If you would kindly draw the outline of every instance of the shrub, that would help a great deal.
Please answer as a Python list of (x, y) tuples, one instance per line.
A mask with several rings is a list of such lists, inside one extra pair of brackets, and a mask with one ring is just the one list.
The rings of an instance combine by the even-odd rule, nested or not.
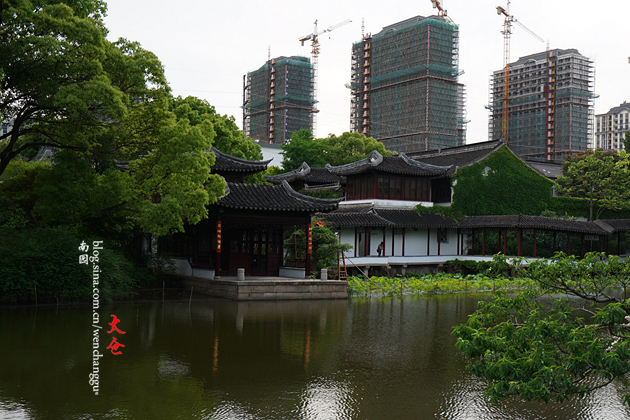
[[(83, 299), (91, 296), (93, 288), (92, 264), (79, 264), (79, 246), (82, 240), (68, 230), (59, 228), (42, 228), (22, 231), (5, 228), (0, 229), (0, 236), (4, 239), (0, 244), (0, 295), (12, 301), (23, 302), (32, 300), (36, 286), (38, 302), (52, 301), (56, 298)], [(144, 271), (137, 268), (119, 252), (110, 248), (105, 242), (104, 249), (99, 251), (99, 290), (101, 299), (108, 300), (127, 297), (133, 294), (133, 290), (143, 278)], [(91, 245), (92, 241), (85, 237), (85, 242)]]

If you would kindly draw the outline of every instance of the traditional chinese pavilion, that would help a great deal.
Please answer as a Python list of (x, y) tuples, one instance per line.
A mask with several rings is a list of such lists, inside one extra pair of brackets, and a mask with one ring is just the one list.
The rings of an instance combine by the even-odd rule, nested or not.
[(311, 270), (311, 241), (307, 241), (304, 266), (296, 271), (284, 267), (283, 239), (286, 231), (298, 227), (305, 229), (309, 239), (311, 232), (311, 215), (317, 212), (326, 212), (337, 208), (339, 200), (309, 197), (294, 191), (285, 180), (279, 185), (246, 184), (243, 177), (265, 170), (270, 161), (251, 161), (228, 155), (212, 148), (217, 158), (212, 170), (228, 180), (224, 195), (214, 204), (208, 207), (208, 218), (193, 226), (188, 227), (185, 234), (173, 235), (172, 242), (166, 247), (176, 259), (180, 273), (197, 277), (213, 278), (223, 276), (236, 276), (238, 268), (243, 268), (245, 276), (286, 276), (304, 278)]
[(379, 266), (404, 268), (425, 265), (435, 265), (440, 263), (438, 256), (455, 254), (458, 247), (455, 220), (433, 213), (418, 213), (415, 208), (419, 204), (430, 207), (437, 203), (450, 202), (449, 166), (439, 166), (413, 160), (404, 154), (386, 157), (375, 151), (368, 157), (349, 164), (338, 166), (326, 166), (327, 171), (346, 179), (345, 201), (341, 202), (338, 209), (322, 215), (339, 233), (340, 242), (352, 245), (353, 249), (345, 254), (349, 266), (369, 268)]

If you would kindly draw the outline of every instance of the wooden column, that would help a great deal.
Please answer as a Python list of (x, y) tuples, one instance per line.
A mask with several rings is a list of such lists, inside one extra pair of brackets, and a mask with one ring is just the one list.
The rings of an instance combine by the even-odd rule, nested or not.
[(369, 250), (368, 238), (372, 239), (371, 238), (371, 235), (368, 228), (365, 228), (364, 233), (365, 237), (364, 242), (364, 256), (366, 256), (366, 257), (370, 255)]
[(430, 254), (430, 229), (427, 229), (427, 256), (431, 255)]
[(402, 255), (404, 258), (405, 254), (405, 238), (406, 228), (402, 228)]
[(533, 257), (536, 258), (537, 254), (537, 231), (535, 228), (534, 231), (533, 236), (534, 234), (533, 241)]
[(503, 250), (504, 248), (503, 254), (506, 255), (507, 255), (507, 245), (508, 229), (505, 229), (504, 232), (504, 241)]
[(485, 227), (482, 231), (482, 256), (485, 256), (485, 246), (486, 234), (486, 230)]
[(440, 256), (441, 244), (441, 229), (437, 229), (436, 233), (437, 241), (437, 255)]
[(392, 245), (391, 256), (394, 256), (395, 236), (395, 228), (392, 228)]
[(583, 258), (585, 253), (585, 235), (583, 234), (582, 233), (580, 237), (581, 241), (580, 254), (580, 258)]
[(475, 255), (475, 230), (473, 227), (471, 237), (472, 237), (471, 242), (472, 246), (471, 247), (471, 255)]
[(517, 254), (518, 256), (522, 256), (523, 252), (522, 245), (522, 233), (523, 233), (521, 228), (519, 228), (518, 231), (518, 239)]
[(552, 254), (552, 255), (555, 254), (556, 250), (556, 238), (557, 232), (554, 231), (552, 236), (553, 236)]
[(460, 230), (458, 229), (456, 230), (457, 240), (456, 251), (456, 255), (460, 255)]
[(570, 240), (571, 235), (567, 231), (567, 254), (568, 256), (571, 255)]
[(355, 230), (354, 241), (354, 257), (358, 257), (358, 252), (357, 248), (358, 242), (358, 237), (359, 233), (357, 231), (357, 227), (355, 227), (354, 230)]
[(310, 279), (311, 271), (311, 265), (312, 243), (312, 225), (309, 223), (307, 226), (307, 244), (305, 270), (305, 277), (306, 279)]
[(383, 258), (385, 256), (385, 252), (386, 246), (385, 247), (386, 235), (386, 228), (383, 228), (383, 240), (382, 238), (383, 246), (382, 254)]
[(215, 276), (220, 275), (221, 265), (222, 240), (222, 223), (219, 219), (216, 223), (216, 250), (215, 254), (216, 260), (216, 265)]

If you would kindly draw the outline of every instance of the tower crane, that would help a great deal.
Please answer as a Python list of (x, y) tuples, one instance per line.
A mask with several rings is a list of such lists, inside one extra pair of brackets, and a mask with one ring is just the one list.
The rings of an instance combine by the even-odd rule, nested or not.
[[(312, 33), (298, 38), (302, 46), (304, 46), (305, 42), (310, 40), (312, 49), (313, 81), (313, 99), (316, 100), (317, 94), (317, 86), (318, 58), (320, 51), (320, 46), (318, 38), (321, 34), (328, 32), (351, 23), (350, 19), (343, 21), (318, 32), (318, 20), (315, 20), (314, 25), (314, 29)], [(313, 125), (315, 128), (315, 123)]]
[(443, 9), (440, 0), (431, 0), (433, 7), (438, 9), (438, 16), (445, 19), (449, 21), (450, 23), (455, 24), (453, 20), (447, 15), (447, 11)]
[(497, 15), (504, 15), (504, 30), (501, 32), (504, 36), (504, 58), (503, 62), (504, 66), (503, 70), (502, 121), (502, 135), (505, 142), (509, 143), (508, 135), (509, 129), (509, 85), (510, 63), (510, 39), (512, 31), (512, 24), (516, 23), (528, 33), (542, 42), (544, 42), (544, 40), (517, 20), (514, 16), (509, 13), (510, 0), (507, 0), (507, 9), (497, 5)]

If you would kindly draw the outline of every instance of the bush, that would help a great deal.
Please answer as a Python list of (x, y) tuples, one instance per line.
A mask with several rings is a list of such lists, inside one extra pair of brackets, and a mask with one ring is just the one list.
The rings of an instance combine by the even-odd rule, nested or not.
[[(13, 229), (1, 228), (0, 235), (4, 240), (0, 243), (0, 295), (13, 302), (27, 302), (33, 300), (36, 286), (38, 302), (53, 301), (57, 298), (78, 299), (91, 298), (93, 287), (92, 263), (79, 264), (79, 246), (82, 240), (65, 228), (43, 228), (21, 231)], [(144, 277), (144, 271), (136, 267), (118, 251), (113, 250), (105, 244), (105, 249), (99, 250), (98, 263), (100, 269), (98, 286), (101, 299), (108, 300), (129, 297)], [(91, 245), (92, 239), (84, 238), (85, 242)]]
[(494, 278), (480, 274), (463, 276), (459, 274), (436, 273), (438, 274), (407, 278), (399, 277), (394, 278), (380, 277), (365, 278), (361, 277), (350, 277), (348, 281), (348, 287), (350, 294), (358, 296), (388, 296), (416, 294), (438, 294), (464, 292), (479, 291), (509, 290), (520, 289), (534, 285), (536, 281), (526, 278)]

